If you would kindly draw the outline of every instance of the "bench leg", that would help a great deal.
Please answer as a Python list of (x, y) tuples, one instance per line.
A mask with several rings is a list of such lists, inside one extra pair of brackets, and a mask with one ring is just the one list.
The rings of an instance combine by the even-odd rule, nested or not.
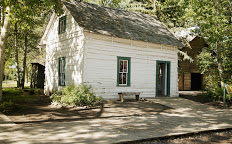
[(136, 101), (139, 101), (139, 95), (136, 95)]
[(122, 103), (123, 101), (123, 94), (119, 94), (120, 100)]

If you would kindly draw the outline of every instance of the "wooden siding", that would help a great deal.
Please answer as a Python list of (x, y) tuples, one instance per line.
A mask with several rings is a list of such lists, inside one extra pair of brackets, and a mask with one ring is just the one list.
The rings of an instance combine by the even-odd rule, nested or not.
[[(193, 63), (189, 63), (191, 62), (187, 60), (183, 61), (179, 61), (179, 70), (178, 68), (179, 76), (179, 80), (178, 84), (179, 90), (192, 90), (191, 87), (191, 73), (200, 73), (199, 67), (197, 64), (197, 56), (201, 53), (203, 48), (207, 46), (205, 42), (197, 36), (197, 37), (193, 39), (190, 43), (192, 49), (185, 47), (181, 50), (185, 52), (189, 55), (189, 56), (193, 58), (194, 62)], [(203, 80), (204, 80), (204, 75), (202, 78), (202, 89), (204, 89), (204, 86), (205, 84)], [(180, 56), (181, 58), (183, 57), (181, 56)]]
[[(86, 37), (85, 46), (85, 64), (83, 81), (89, 85), (93, 86), (98, 96), (101, 96), (106, 99), (114, 99), (118, 98), (118, 92), (141, 92), (141, 97), (155, 97), (156, 83), (156, 60), (167, 61), (171, 61), (171, 84), (170, 93), (171, 97), (178, 96), (178, 85), (177, 62), (177, 48), (173, 46), (154, 44), (144, 42), (125, 39), (117, 38), (85, 32)], [(117, 56), (127, 57), (131, 57), (131, 86), (127, 87), (123, 87), (117, 86)]]
[(45, 80), (45, 93), (48, 94), (55, 90), (60, 90), (64, 86), (58, 86), (58, 58), (61, 57), (66, 57), (65, 74), (65, 83), (66, 85), (70, 84), (75, 83), (77, 84), (82, 82), (83, 65), (84, 49), (84, 38), (83, 29), (79, 27), (75, 20), (74, 19), (66, 9), (64, 15), (66, 15), (66, 32), (59, 34), (58, 33), (58, 25), (59, 17), (55, 17), (55, 18), (52, 23), (52, 25), (48, 31), (47, 37), (45, 38), (46, 48), (46, 57)]
[[(70, 13), (65, 10), (66, 20), (66, 32), (58, 35), (58, 17), (55, 18), (51, 26), (45, 39), (46, 44), (46, 48), (45, 91), (47, 95), (54, 90), (61, 90), (64, 86), (58, 86), (58, 57), (66, 57), (65, 74), (65, 84), (68, 85), (73, 83), (77, 84), (81, 83), (85, 83), (92, 86), (95, 90), (96, 94), (106, 99), (118, 99), (118, 92), (141, 92), (141, 97), (155, 97), (156, 91), (156, 60), (165, 61), (171, 61), (170, 97), (174, 97), (178, 96), (178, 75), (177, 70), (178, 66), (177, 55), (177, 47), (173, 46), (149, 43), (145, 42), (119, 38), (85, 32), (78, 25), (70, 14)], [(131, 57), (131, 85), (128, 87), (121, 87), (117, 86), (117, 56), (126, 57)]]

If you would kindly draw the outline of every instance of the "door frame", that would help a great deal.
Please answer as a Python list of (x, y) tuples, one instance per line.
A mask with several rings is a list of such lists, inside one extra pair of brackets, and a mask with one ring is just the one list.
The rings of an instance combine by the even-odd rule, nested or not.
[(166, 63), (167, 65), (167, 96), (170, 96), (170, 77), (171, 73), (170, 72), (171, 66), (171, 62), (169, 61), (164, 61), (156, 60), (156, 97), (158, 94), (158, 65), (162, 63)]

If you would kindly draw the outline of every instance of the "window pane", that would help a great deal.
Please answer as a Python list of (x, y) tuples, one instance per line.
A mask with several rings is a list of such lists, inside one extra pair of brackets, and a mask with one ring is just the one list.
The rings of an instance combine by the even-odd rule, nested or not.
[(127, 65), (128, 61), (124, 61), (124, 72), (127, 72)]
[(123, 73), (123, 84), (127, 84), (127, 74), (125, 73)]
[(123, 61), (120, 61), (120, 72), (123, 72)]
[(63, 74), (61, 72), (61, 86), (63, 83)]
[(119, 73), (119, 84), (123, 84), (122, 77), (122, 73)]
[(64, 28), (65, 22), (63, 18), (60, 22), (60, 32), (64, 32)]
[(63, 27), (62, 23), (62, 19), (60, 22), (60, 32), (62, 32), (62, 27)]
[(62, 75), (62, 79), (63, 83), (62, 83), (64, 86), (64, 80), (65, 82), (64, 77), (64, 72)]
[(64, 61), (62, 59), (61, 61), (61, 73), (65, 72), (63, 70), (64, 65)]
[(60, 73), (62, 73), (62, 60), (59, 61)]
[(62, 63), (62, 71), (64, 74), (64, 69), (65, 63), (63, 58)]
[(63, 83), (62, 74), (60, 74), (60, 83), (62, 86)]

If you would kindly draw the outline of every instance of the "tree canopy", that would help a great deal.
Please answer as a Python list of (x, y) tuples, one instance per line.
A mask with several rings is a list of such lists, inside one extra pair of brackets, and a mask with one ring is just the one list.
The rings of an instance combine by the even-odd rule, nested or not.
[(24, 32), (28, 31), (32, 28), (35, 23), (39, 23), (39, 19), (35, 18), (44, 14), (44, 11), (52, 9), (54, 11), (58, 14), (60, 14), (63, 12), (62, 7), (62, 1), (60, 0), (8, 0), (2, 0), (0, 1), (1, 13), (1, 26), (0, 47), (0, 103), (2, 100), (2, 88), (3, 74), (5, 62), (5, 50), (10, 30), (10, 25), (18, 24), (16, 23), (20, 22), (20, 29), (25, 31)]
[[(216, 83), (219, 87), (229, 80), (228, 78), (232, 73), (232, 14), (232, 0), (206, 0), (202, 1), (196, 0), (83, 0), (85, 1), (105, 6), (132, 11), (140, 12), (146, 14), (154, 15), (169, 28), (173, 32), (186, 28), (193, 27), (197, 27), (198, 31), (194, 31), (193, 34), (198, 35), (204, 39), (209, 46), (198, 57), (198, 63), (202, 73), (210, 76), (214, 75)], [(27, 59), (27, 52), (33, 52), (28, 54), (29, 60), (33, 53), (40, 52), (36, 48), (38, 42), (41, 35), (41, 27), (41, 23), (44, 27), (45, 16), (52, 11), (56, 12), (58, 15), (63, 13), (62, 6), (62, 0), (0, 0), (1, 14), (1, 19), (0, 23), (1, 27), (0, 46), (0, 103), (2, 99), (2, 85), (4, 65), (11, 65), (12, 61), (16, 61), (17, 65), (23, 68), (25, 74)], [(21, 54), (24, 59), (19, 58), (16, 56)], [(19, 75), (18, 81), (24, 81)], [(6, 63), (5, 60), (9, 60)]]

